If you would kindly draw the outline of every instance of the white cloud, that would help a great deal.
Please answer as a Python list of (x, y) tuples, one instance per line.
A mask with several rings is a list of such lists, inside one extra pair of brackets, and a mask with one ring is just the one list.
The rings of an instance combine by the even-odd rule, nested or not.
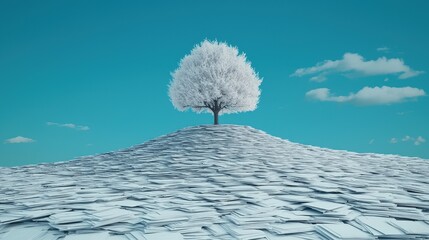
[(318, 76), (314, 76), (310, 78), (311, 81), (320, 82), (322, 82), (326, 80), (327, 79), (326, 76), (322, 75), (316, 75)]
[(331, 94), (330, 89), (326, 88), (320, 88), (308, 91), (306, 94), (306, 97), (317, 100), (322, 101), (338, 102), (342, 103), (345, 102), (349, 102), (362, 105), (382, 105), (402, 102), (406, 100), (414, 99), (418, 97), (426, 95), (424, 90), (416, 88), (408, 87), (403, 87), (399, 88), (393, 87), (384, 86), (380, 87), (365, 87), (355, 93), (351, 93), (345, 96), (336, 96)]
[(380, 47), (376, 49), (377, 51), (382, 52), (386, 52), (386, 53), (390, 51), (390, 48), (386, 47)]
[(11, 143), (9, 144), (20, 143), (28, 143), (35, 142), (35, 140), (33, 140), (33, 139), (20, 136), (19, 136), (5, 140), (5, 143)]
[(345, 53), (342, 59), (336, 60), (327, 60), (317, 63), (315, 66), (306, 68), (299, 68), (290, 76), (296, 76), (300, 77), (306, 75), (316, 75), (310, 78), (310, 80), (315, 81), (323, 81), (327, 79), (327, 75), (338, 73), (346, 74), (346, 76), (373, 76), (378, 75), (399, 74), (399, 79), (404, 79), (416, 76), (423, 73), (423, 71), (416, 71), (407, 66), (402, 59), (394, 58), (389, 59), (385, 57), (381, 57), (375, 60), (370, 60), (366, 61), (361, 55), (354, 53)]
[(75, 129), (81, 131), (87, 131), (91, 129), (87, 126), (78, 125), (71, 123), (66, 123), (64, 124), (52, 122), (47, 122), (46, 124), (49, 126), (55, 126), (68, 128)]
[[(415, 146), (421, 145), (421, 144), (426, 142), (426, 138), (425, 140), (424, 138), (420, 136), (416, 137), (412, 137), (412, 136), (407, 135), (405, 136), (401, 139), (403, 143), (404, 142), (413, 142)], [(395, 138), (393, 138), (389, 141), (392, 143), (396, 143), (399, 141)]]
[(426, 142), (426, 139), (422, 138), (424, 137), (419, 136), (415, 139), (414, 143), (415, 145), (419, 145)]
[(407, 135), (408, 136), (403, 137), (402, 140), (403, 141), (409, 141), (413, 139), (413, 138)]

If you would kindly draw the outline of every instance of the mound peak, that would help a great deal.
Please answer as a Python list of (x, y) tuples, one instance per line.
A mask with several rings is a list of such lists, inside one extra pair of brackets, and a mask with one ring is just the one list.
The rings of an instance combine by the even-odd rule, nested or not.
[(81, 158), (75, 161), (0, 169), (0, 239), (12, 239), (16, 236), (36, 236), (31, 239), (103, 239), (287, 239), (294, 238), (299, 239), (366, 239), (413, 236), (423, 238), (429, 236), (429, 194), (429, 162), (421, 159), (379, 154), (362, 154), (321, 148), (294, 143), (273, 136), (251, 127), (232, 125), (203, 125), (184, 129), (123, 150)]

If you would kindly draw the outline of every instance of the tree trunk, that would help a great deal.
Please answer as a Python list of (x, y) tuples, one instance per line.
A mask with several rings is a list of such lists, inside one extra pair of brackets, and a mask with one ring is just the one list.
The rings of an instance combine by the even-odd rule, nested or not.
[(214, 119), (214, 125), (218, 125), (219, 124), (218, 117), (219, 113), (221, 109), (220, 103), (218, 103), (218, 100), (214, 100), (213, 108), (211, 110), (213, 111)]
[(218, 125), (219, 124), (218, 119), (218, 115), (219, 111), (215, 111), (217, 110), (213, 111), (214, 117), (214, 125)]

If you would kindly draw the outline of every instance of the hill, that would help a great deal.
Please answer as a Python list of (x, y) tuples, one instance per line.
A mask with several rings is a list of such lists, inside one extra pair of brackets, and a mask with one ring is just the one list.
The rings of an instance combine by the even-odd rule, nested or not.
[(365, 154), (333, 150), (293, 143), (270, 135), (250, 127), (231, 125), (204, 125), (184, 129), (123, 150), (92, 156), (87, 156), (71, 161), (0, 169), (0, 239), (63, 240), (96, 239), (133, 240), (176, 239), (423, 239), (429, 239), (429, 161), (423, 159), (379, 154)]

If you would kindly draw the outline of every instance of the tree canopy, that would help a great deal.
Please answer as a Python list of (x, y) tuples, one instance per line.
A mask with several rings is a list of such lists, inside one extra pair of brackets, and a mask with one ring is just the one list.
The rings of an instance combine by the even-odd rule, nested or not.
[(240, 54), (237, 48), (221, 42), (205, 40), (194, 47), (190, 54), (185, 56), (180, 62), (179, 66), (172, 74), (172, 79), (169, 86), (169, 96), (174, 107), (180, 111), (191, 109), (196, 112), (212, 112), (215, 116), (215, 124), (217, 124), (217, 116), (225, 113), (234, 113), (255, 110), (259, 100), (260, 92), (259, 87), (262, 81), (251, 66), (244, 53)]

